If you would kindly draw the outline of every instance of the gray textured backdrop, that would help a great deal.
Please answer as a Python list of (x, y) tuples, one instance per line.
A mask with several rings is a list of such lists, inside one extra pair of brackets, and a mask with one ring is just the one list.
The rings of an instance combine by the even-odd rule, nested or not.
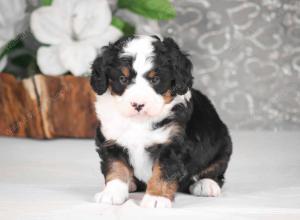
[(182, 47), (190, 53), (194, 64), (195, 87), (207, 94), (213, 101), (225, 122), (232, 128), (237, 129), (300, 130), (300, 0), (185, 0), (174, 1), (178, 15), (175, 20), (160, 23), (145, 20), (122, 11), (117, 12), (117, 14), (126, 17), (139, 26), (138, 33), (147, 34), (159, 33), (164, 36), (173, 36)]

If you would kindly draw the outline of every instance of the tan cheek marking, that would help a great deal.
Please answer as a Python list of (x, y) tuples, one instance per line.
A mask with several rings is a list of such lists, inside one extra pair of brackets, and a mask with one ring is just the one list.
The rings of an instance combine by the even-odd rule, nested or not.
[(129, 77), (130, 73), (129, 69), (126, 67), (122, 67), (121, 69), (122, 73), (125, 77)]
[(108, 88), (112, 96), (113, 94), (113, 96), (116, 95), (113, 91), (111, 85), (109, 85)]
[(105, 181), (106, 183), (112, 180), (117, 179), (129, 184), (133, 179), (133, 174), (131, 169), (126, 165), (123, 162), (115, 160), (116, 161), (111, 161), (109, 165), (109, 170), (105, 178)]
[(170, 103), (173, 99), (174, 97), (172, 95), (171, 90), (169, 90), (163, 94), (163, 98), (165, 102), (165, 104), (166, 104)]
[(114, 92), (111, 85), (112, 83), (112, 82), (109, 78), (108, 87), (109, 92), (110, 90), (111, 95), (116, 96), (114, 95), (118, 95), (115, 93)]
[(177, 184), (175, 181), (169, 182), (171, 181), (166, 181), (161, 178), (161, 168), (157, 162), (155, 165), (154, 163), (152, 176), (150, 179), (147, 184), (147, 189), (146, 193), (153, 195), (159, 196), (163, 196), (168, 198), (171, 200), (175, 199), (174, 198), (174, 196), (177, 190)]

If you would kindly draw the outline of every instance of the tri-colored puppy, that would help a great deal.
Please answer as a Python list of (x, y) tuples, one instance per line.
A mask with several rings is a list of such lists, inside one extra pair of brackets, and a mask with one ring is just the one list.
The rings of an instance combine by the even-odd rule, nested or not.
[(176, 43), (171, 38), (165, 38), (161, 40), (155, 36), (136, 36), (123, 38), (118, 41), (103, 48), (102, 55), (95, 60), (92, 66), (91, 86), (97, 94), (97, 99), (95, 105), (97, 115), (100, 121), (96, 136), (97, 150), (101, 159), (101, 168), (106, 184), (104, 190), (96, 195), (96, 200), (101, 203), (120, 204), (126, 201), (130, 192), (147, 190), (141, 203), (142, 207), (171, 207), (176, 191), (190, 193), (197, 196), (219, 196), (224, 182), (224, 176), (232, 151), (232, 143), (226, 126), (220, 119), (215, 109), (207, 97), (200, 92), (192, 88), (193, 80), (191, 72), (192, 64), (187, 55), (181, 51)]

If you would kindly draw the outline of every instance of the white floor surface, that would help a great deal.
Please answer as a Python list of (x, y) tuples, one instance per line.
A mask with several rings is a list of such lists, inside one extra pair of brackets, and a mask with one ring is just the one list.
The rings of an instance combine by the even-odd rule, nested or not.
[(142, 193), (131, 194), (129, 200), (121, 206), (113, 206), (97, 204), (93, 201), (94, 194), (103, 189), (103, 178), (100, 172), (98, 155), (95, 151), (94, 140), (87, 140), (64, 139), (45, 141), (41, 141), (26, 139), (0, 138), (0, 220), (7, 220), (49, 220), (68, 219), (72, 220), (129, 219), (155, 220), (166, 219), (166, 216), (179, 219), (186, 217), (205, 220), (210, 219), (270, 219), (274, 220), (281, 219), (287, 220), (291, 219), (300, 220), (300, 132), (233, 132), (234, 153), (226, 176), (227, 180), (221, 197), (215, 198), (205, 198), (182, 194), (177, 194), (173, 209), (143, 209), (138, 205), (142, 197)]

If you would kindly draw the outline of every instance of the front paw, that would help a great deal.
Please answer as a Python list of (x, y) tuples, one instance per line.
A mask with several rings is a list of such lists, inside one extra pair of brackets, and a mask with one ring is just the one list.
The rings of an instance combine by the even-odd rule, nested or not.
[(95, 201), (98, 203), (104, 203), (114, 205), (119, 205), (125, 202), (127, 199), (129, 195), (128, 190), (128, 184), (127, 184), (120, 180), (116, 179), (115, 180), (109, 181), (106, 185), (103, 191), (96, 194), (95, 197)]
[(144, 208), (170, 208), (172, 207), (172, 203), (171, 200), (165, 197), (160, 196), (156, 196), (148, 194), (145, 194), (141, 202), (140, 206)]

